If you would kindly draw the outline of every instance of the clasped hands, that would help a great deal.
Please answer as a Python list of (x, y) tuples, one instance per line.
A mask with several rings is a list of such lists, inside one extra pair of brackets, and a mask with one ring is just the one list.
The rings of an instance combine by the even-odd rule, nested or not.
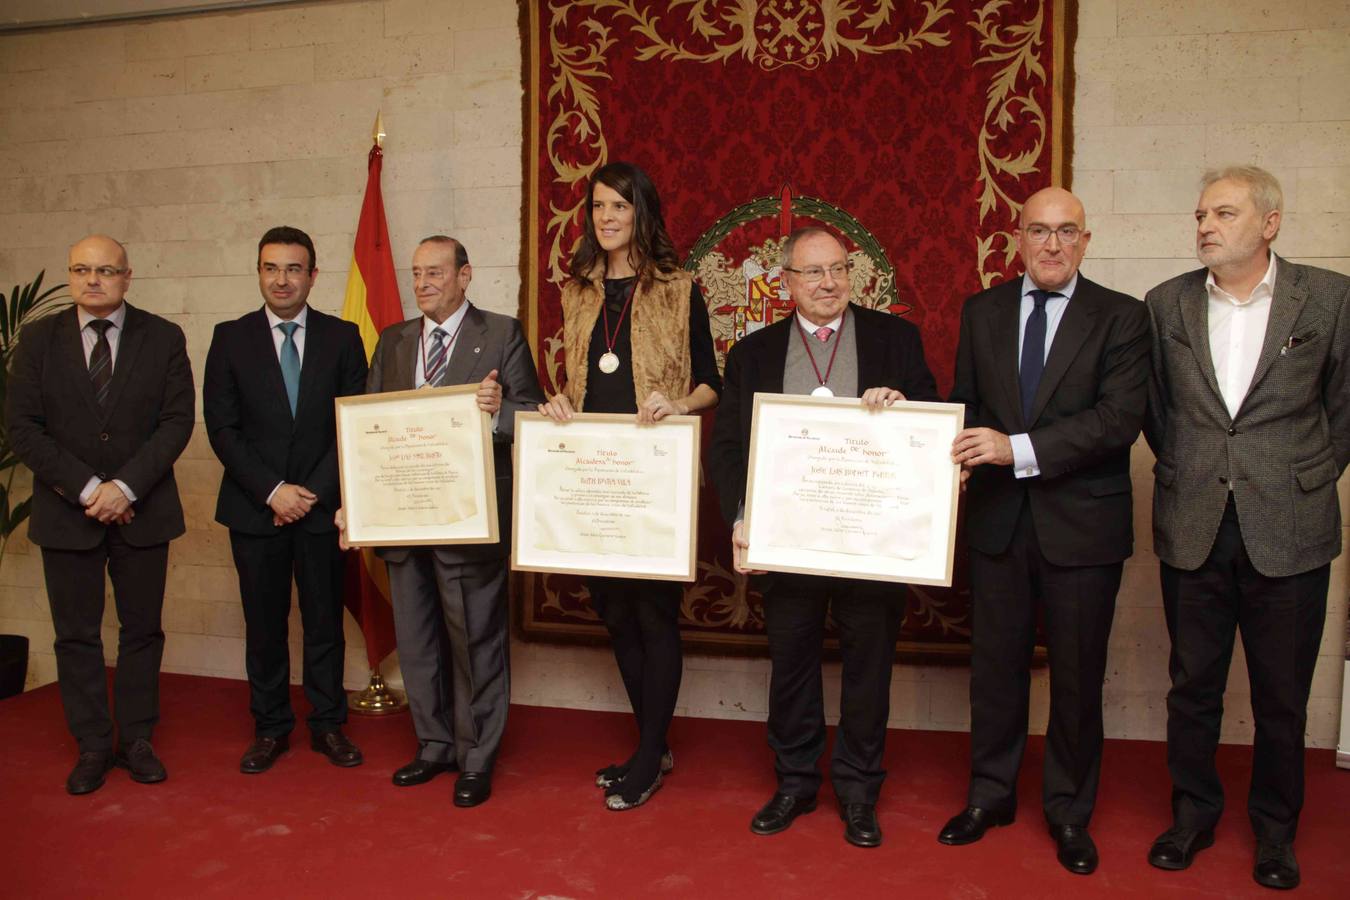
[(85, 515), (105, 525), (112, 524), (125, 525), (131, 522), (135, 514), (130, 501), (114, 481), (109, 480), (99, 484), (90, 496), (85, 508)]

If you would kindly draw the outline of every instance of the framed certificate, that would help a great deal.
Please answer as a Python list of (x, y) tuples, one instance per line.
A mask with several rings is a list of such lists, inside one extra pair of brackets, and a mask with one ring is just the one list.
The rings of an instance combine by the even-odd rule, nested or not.
[(754, 402), (745, 512), (748, 566), (754, 569), (947, 586), (952, 584), (960, 468), (949, 459), (952, 441), (963, 426), (964, 408), (959, 404), (903, 401), (873, 412), (856, 399), (756, 393)]
[(499, 538), (490, 417), (476, 405), (477, 384), (336, 398), (336, 414), (341, 493), (349, 543), (358, 546), (495, 543)]
[(700, 418), (693, 416), (673, 416), (651, 425), (639, 425), (632, 414), (577, 414), (570, 422), (558, 423), (538, 413), (517, 412), (515, 421), (512, 567), (518, 570), (687, 581), (695, 579)]

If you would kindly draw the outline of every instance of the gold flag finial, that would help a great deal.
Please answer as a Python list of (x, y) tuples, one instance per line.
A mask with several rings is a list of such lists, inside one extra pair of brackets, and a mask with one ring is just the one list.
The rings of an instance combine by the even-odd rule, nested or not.
[(382, 122), (382, 114), (378, 110), (373, 129), (372, 136), (374, 142), (378, 147), (382, 147), (383, 139), (387, 136)]

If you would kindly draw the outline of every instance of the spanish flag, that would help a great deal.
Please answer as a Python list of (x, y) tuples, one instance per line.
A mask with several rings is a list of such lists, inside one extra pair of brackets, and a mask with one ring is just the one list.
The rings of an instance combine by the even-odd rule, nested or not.
[[(357, 230), (342, 314), (343, 319), (358, 324), (368, 359), (373, 355), (380, 331), (404, 319), (390, 245), (381, 189), (382, 151), (380, 144), (382, 131), (377, 122), (375, 143), (368, 156), (368, 180)], [(347, 553), (345, 604), (361, 627), (365, 638), (368, 661), (373, 672), (396, 645), (388, 578), (384, 563), (367, 548)]]

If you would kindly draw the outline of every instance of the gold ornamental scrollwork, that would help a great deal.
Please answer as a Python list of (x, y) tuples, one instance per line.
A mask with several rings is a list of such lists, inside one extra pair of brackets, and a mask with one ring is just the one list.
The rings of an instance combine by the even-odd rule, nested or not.
[[(1046, 83), (1047, 76), (1038, 54), (1043, 43), (1044, 3), (1037, 4), (1034, 16), (1022, 23), (1002, 26), (998, 14), (1011, 0), (992, 0), (977, 9), (974, 20), (967, 24), (979, 34), (981, 55), (974, 64), (997, 66), (988, 88), (984, 117), (978, 139), (980, 231), (976, 233), (977, 265), (983, 288), (988, 288), (1002, 271), (986, 269), (990, 257), (1001, 251), (1003, 267), (1010, 265), (1016, 253), (1013, 231), (1000, 229), (981, 235), (989, 215), (1006, 207), (1009, 227), (1017, 220), (1022, 204), (1014, 200), (1005, 184), (1015, 184), (1021, 176), (1038, 171), (1037, 161), (1041, 156), (1046, 137), (1047, 115), (1031, 89), (1034, 82)], [(1029, 118), (1037, 135), (1031, 148), (1001, 155), (995, 147), (1013, 122), (1024, 125)]]
[[(923, 22), (891, 40), (879, 40), (878, 33), (895, 15), (895, 0), (739, 0), (721, 6), (708, 0), (670, 0), (669, 4), (640, 6), (636, 0), (568, 0), (548, 5), (552, 79), (545, 100), (561, 107), (546, 131), (546, 145), (555, 180), (574, 190), (607, 161), (607, 148), (593, 82), (609, 78), (604, 66), (606, 56), (617, 41), (613, 27), (599, 21), (594, 14), (608, 12), (612, 23), (627, 22), (635, 59), (716, 63), (739, 57), (768, 72), (788, 65), (812, 70), (846, 52), (855, 57), (893, 52), (911, 53), (925, 46), (943, 47), (950, 43), (950, 33), (939, 28), (953, 12), (950, 0), (922, 0)], [(563, 246), (568, 225), (579, 220), (583, 198), (570, 205), (550, 204), (545, 236), (548, 248), (547, 279), (556, 285), (565, 279), (564, 263), (572, 248)], [(663, 35), (660, 11), (679, 12), (682, 8), (695, 38), (681, 42)], [(566, 44), (562, 35), (573, 12), (587, 13), (578, 25), (586, 37), (578, 44)]]

